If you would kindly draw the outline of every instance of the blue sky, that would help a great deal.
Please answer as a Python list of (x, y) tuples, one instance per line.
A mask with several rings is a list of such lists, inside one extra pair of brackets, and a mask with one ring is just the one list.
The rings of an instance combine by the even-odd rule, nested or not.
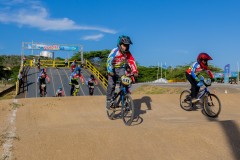
[[(66, 44), (82, 44), (84, 51), (90, 51), (116, 48), (116, 44), (118, 36), (124, 34), (130, 36), (134, 44), (131, 46), (131, 50), (137, 62), (145, 66), (158, 65), (158, 63), (165, 63), (169, 66), (184, 65), (194, 61), (200, 52), (206, 52), (210, 54), (214, 60), (210, 63), (216, 66), (222, 68), (227, 64), (231, 64), (231, 71), (237, 71), (237, 65), (240, 61), (240, 1), (236, 0), (120, 0), (46, 0), (42, 1), (24, 0), (0, 0), (0, 54), (21, 54), (21, 42), (36, 42)], [(58, 55), (65, 58), (67, 53), (63, 52)]]

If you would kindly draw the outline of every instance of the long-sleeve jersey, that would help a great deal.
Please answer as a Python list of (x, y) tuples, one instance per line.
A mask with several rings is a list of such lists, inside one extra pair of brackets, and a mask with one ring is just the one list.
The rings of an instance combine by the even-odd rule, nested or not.
[(198, 62), (194, 62), (187, 70), (186, 72), (190, 75), (195, 79), (198, 79), (196, 75), (196, 73), (198, 73), (205, 70), (210, 77), (211, 79), (215, 77), (214, 76), (213, 73), (208, 69), (210, 68), (204, 69), (202, 68)]
[(125, 55), (120, 52), (118, 48), (114, 48), (109, 55), (107, 61), (107, 71), (108, 73), (113, 72), (113, 69), (116, 68), (120, 68), (124, 67), (127, 62), (131, 68), (133, 74), (134, 73), (138, 73), (137, 67), (135, 62), (134, 58), (130, 52), (125, 53)]
[(96, 79), (94, 78), (95, 79), (89, 78), (88, 79), (86, 82), (86, 85), (91, 86), (98, 85), (98, 83)]
[[(38, 77), (37, 83), (38, 82), (40, 82), (40, 85), (42, 83), (46, 83), (46, 79), (49, 83), (50, 82), (50, 78), (49, 77), (46, 73), (42, 72), (41, 72)], [(44, 75), (44, 76), (41, 75), (45, 74)]]
[(57, 90), (55, 95), (58, 96), (59, 95), (64, 96), (65, 95), (63, 90), (57, 89), (59, 90)]
[(72, 72), (69, 78), (70, 83), (72, 80), (78, 80), (78, 77), (80, 79), (82, 83), (84, 83), (84, 79), (81, 73), (78, 73), (78, 75), (75, 71), (73, 72)]

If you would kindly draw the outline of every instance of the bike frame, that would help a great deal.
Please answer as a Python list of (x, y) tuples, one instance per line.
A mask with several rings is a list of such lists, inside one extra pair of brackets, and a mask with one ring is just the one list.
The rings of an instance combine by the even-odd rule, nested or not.
[(199, 91), (198, 95), (198, 99), (202, 99), (203, 97), (206, 93), (210, 93), (208, 87), (205, 87), (205, 88)]
[(117, 107), (121, 101), (123, 105), (124, 103), (124, 95), (125, 95), (129, 92), (127, 91), (129, 86), (123, 86), (121, 83), (120, 85), (120, 90), (117, 94), (117, 95), (114, 96), (113, 101), (115, 101), (120, 95), (120, 97), (116, 103), (115, 104)]

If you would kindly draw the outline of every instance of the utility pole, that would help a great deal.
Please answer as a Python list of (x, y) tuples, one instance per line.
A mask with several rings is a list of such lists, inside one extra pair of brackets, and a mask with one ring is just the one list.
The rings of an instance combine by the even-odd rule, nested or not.
[(167, 68), (166, 63), (165, 61), (165, 68), (164, 66), (165, 70), (165, 80), (166, 78), (166, 72)]
[(162, 61), (161, 63), (161, 80), (162, 78)]
[(237, 62), (238, 73), (237, 76), (238, 74), (237, 80), (237, 84), (239, 84), (239, 62)]
[(157, 75), (157, 79), (158, 81), (159, 69), (159, 63), (158, 61), (158, 66)]

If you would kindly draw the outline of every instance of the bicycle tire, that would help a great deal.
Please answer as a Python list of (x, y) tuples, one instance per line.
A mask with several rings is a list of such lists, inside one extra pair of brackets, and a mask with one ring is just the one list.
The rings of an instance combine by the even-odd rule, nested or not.
[[(191, 94), (189, 90), (184, 90), (180, 95), (180, 104), (181, 108), (187, 111), (191, 111), (192, 109), (192, 102), (190, 97), (190, 93)], [(186, 98), (189, 97), (188, 99)]]
[[(110, 107), (110, 109), (107, 109), (106, 107), (106, 112), (108, 117), (110, 120), (114, 120), (115, 118), (115, 112), (116, 112), (115, 108)], [(112, 105), (113, 105), (113, 104), (112, 103)]]
[(214, 94), (210, 94), (212, 93), (208, 94), (208, 95), (204, 97), (203, 109), (207, 116), (212, 117), (210, 118), (214, 118), (218, 117), (219, 113), (220, 115), (221, 109), (221, 103), (218, 97)]
[(42, 97), (46, 97), (45, 96), (44, 88), (41, 88), (41, 93)]
[(131, 96), (129, 95), (131, 94), (126, 94), (124, 97), (124, 101), (123, 103), (125, 104), (122, 104), (121, 112), (121, 116), (123, 121), (125, 125), (130, 126), (133, 121), (134, 117), (134, 104)]
[(91, 88), (89, 90), (89, 95), (93, 95), (94, 90), (95, 89)]

